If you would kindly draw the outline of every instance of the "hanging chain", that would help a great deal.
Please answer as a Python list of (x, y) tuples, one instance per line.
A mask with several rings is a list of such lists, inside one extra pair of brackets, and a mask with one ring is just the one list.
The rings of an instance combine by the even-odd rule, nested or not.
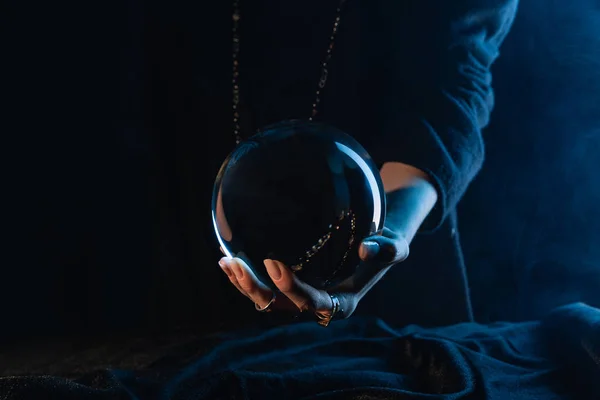
[(327, 80), (329, 71), (328, 69), (328, 65), (331, 59), (341, 17), (342, 8), (346, 0), (341, 0), (336, 10), (336, 15), (330, 38), (329, 46), (328, 46), (325, 58), (321, 65), (321, 74), (317, 89), (315, 95), (315, 100), (312, 106), (312, 111), (309, 120), (312, 121), (318, 112), (318, 107), (321, 100), (321, 93), (325, 87)]
[(232, 62), (233, 63), (232, 70), (232, 83), (233, 95), (232, 99), (233, 103), (233, 129), (236, 145), (242, 141), (240, 129), (241, 131), (239, 120), (240, 120), (239, 99), (239, 86), (238, 82), (239, 74), (239, 52), (240, 48), (239, 25), (240, 15), (239, 0), (233, 0), (233, 12), (232, 16), (233, 26), (233, 34), (232, 53), (233, 57)]
[[(239, 23), (241, 17), (239, 4), (241, 0), (233, 0), (232, 29), (233, 33), (232, 54), (232, 89), (233, 132), (236, 144), (238, 144), (242, 141), (240, 121), (240, 110), (239, 103), (240, 99), (239, 82), (239, 56), (240, 46)], [(329, 70), (328, 70), (341, 17), (341, 11), (346, 0), (341, 0), (336, 10), (336, 16), (330, 37), (330, 41), (325, 58), (321, 65), (321, 74), (315, 96), (309, 121), (312, 121), (318, 112), (318, 107), (321, 101), (321, 96), (327, 81)]]

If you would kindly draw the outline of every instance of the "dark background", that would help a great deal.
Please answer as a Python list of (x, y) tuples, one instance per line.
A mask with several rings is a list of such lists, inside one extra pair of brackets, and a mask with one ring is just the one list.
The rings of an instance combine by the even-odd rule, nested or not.
[(600, 306), (600, 2), (596, 0), (554, 1), (529, 0), (522, 2), (512, 31), (493, 70), (497, 103), (491, 124), (486, 131), (487, 157), (484, 167), (460, 205), (461, 230), (476, 314), (480, 320), (537, 318), (555, 305), (576, 301), (584, 301)]
[[(101, 267), (108, 263), (121, 271), (122, 280), (108, 282), (116, 295), (129, 290), (123, 282), (147, 283), (143, 267), (154, 255), (144, 247), (156, 230), (147, 216), (155, 212), (151, 182), (153, 154), (144, 129), (142, 80), (145, 66), (139, 52), (142, 1), (133, 0), (117, 2), (6, 3), (2, 49), (4, 53), (2, 134), (4, 208), (2, 215), (4, 232), (0, 307), (4, 316), (2, 332), (22, 332), (50, 321), (49, 304), (32, 301), (32, 294), (74, 285), (78, 279), (108, 280)], [(476, 313), (479, 321), (534, 319), (555, 305), (580, 300), (600, 305), (600, 210), (600, 72), (600, 3), (593, 0), (559, 1), (523, 0), (515, 25), (494, 68), (497, 103), (490, 127), (485, 131), (488, 158), (483, 170), (460, 205), (460, 224)], [(63, 299), (69, 313), (81, 312), (78, 297), (95, 295), (70, 290), (72, 297)], [(77, 266), (88, 262), (85, 255), (96, 254), (88, 276)], [(139, 306), (135, 302), (113, 306), (131, 308), (119, 314), (125, 319)], [(116, 68), (114, 59), (123, 59), (127, 69)], [(97, 237), (91, 237), (87, 225), (96, 226)]]

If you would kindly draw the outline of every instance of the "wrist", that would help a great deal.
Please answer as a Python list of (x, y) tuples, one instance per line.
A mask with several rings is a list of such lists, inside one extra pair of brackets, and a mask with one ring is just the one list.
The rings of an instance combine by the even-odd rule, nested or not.
[(425, 173), (413, 167), (398, 163), (387, 163), (382, 167), (381, 174), (386, 194), (386, 227), (403, 236), (410, 243), (422, 224), (437, 202), (437, 192)]

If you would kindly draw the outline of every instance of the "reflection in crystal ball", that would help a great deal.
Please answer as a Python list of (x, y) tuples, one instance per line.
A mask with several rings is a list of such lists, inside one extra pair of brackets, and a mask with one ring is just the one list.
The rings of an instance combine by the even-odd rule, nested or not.
[(382, 230), (385, 216), (385, 195), (378, 170), (364, 148), (350, 136), (330, 126), (311, 122), (289, 121), (268, 127), (237, 146), (224, 162), (216, 179), (213, 195), (212, 209), (214, 226), (220, 245), (227, 256), (241, 258), (247, 262), (258, 278), (268, 286), (274, 288), (262, 261), (267, 258), (279, 260), (291, 268), (300, 279), (318, 288), (324, 288), (336, 284), (352, 275), (359, 263), (358, 248), (363, 238)]

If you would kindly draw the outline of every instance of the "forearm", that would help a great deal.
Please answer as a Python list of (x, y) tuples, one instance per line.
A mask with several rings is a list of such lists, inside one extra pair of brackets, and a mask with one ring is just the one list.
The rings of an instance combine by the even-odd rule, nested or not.
[[(386, 194), (387, 210), (385, 226), (396, 234), (404, 238), (409, 245), (425, 219), (434, 206), (438, 197), (434, 186), (430, 183), (426, 174), (420, 170), (402, 163), (393, 162), (384, 164), (380, 172)], [(392, 265), (382, 268), (378, 268), (374, 273), (369, 269), (364, 269), (353, 277), (352, 284), (361, 288), (357, 295), (358, 301), (385, 275)]]
[(396, 232), (402, 234), (409, 244), (413, 239), (425, 219), (436, 204), (438, 197), (435, 187), (430, 182), (426, 174), (417, 168), (397, 162), (390, 162), (383, 165), (380, 172), (386, 194), (387, 207), (386, 226)]

